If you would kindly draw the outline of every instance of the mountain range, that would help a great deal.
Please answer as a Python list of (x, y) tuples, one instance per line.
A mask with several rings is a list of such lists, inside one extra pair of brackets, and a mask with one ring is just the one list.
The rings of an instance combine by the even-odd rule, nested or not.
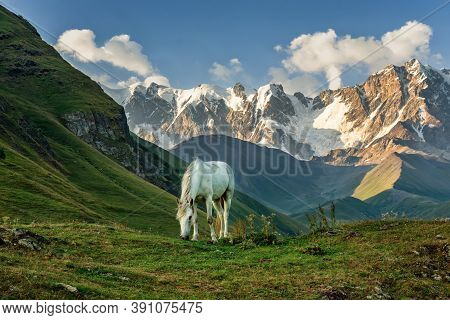
[(319, 158), (328, 163), (348, 165), (373, 164), (378, 163), (394, 152), (423, 154), (446, 160), (450, 159), (448, 143), (450, 139), (450, 110), (449, 106), (450, 86), (450, 73), (448, 69), (437, 70), (422, 64), (415, 58), (400, 66), (391, 65), (369, 76), (365, 83), (335, 90), (326, 90), (313, 98), (306, 97), (300, 92), (290, 95), (284, 92), (282, 85), (269, 84), (249, 92), (239, 83), (230, 88), (223, 89), (212, 85), (202, 84), (197, 87), (185, 90), (166, 87), (153, 83), (147, 88), (137, 85), (121, 90), (105, 90), (124, 106), (130, 129), (140, 137), (168, 149), (192, 137), (213, 134), (222, 134), (261, 145), (276, 148), (288, 153), (299, 159), (307, 160)]

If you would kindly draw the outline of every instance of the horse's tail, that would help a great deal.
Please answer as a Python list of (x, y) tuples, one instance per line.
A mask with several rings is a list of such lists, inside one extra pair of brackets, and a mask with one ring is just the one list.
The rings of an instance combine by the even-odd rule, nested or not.
[(235, 181), (234, 172), (231, 166), (227, 165), (227, 171), (229, 179), (228, 189), (231, 194), (231, 197), (234, 193), (235, 187)]

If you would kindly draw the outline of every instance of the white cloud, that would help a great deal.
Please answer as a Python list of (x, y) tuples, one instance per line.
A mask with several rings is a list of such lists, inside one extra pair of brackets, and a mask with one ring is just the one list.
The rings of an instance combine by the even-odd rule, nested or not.
[(228, 65), (223, 65), (219, 63), (214, 62), (212, 66), (209, 70), (209, 72), (215, 80), (226, 82), (234, 81), (237, 75), (243, 75), (243, 68), (241, 63), (238, 58), (234, 58), (229, 61)]
[(124, 81), (120, 81), (117, 83), (117, 87), (122, 88), (130, 87), (133, 86), (138, 85), (142, 85), (146, 87), (150, 86), (151, 83), (157, 83), (157, 84), (165, 86), (170, 87), (170, 83), (168, 79), (165, 77), (161, 75), (153, 75), (141, 80), (140, 78), (133, 76), (128, 79)]
[(72, 29), (64, 32), (59, 37), (55, 47), (59, 52), (70, 54), (77, 60), (83, 62), (95, 62), (105, 61), (117, 67), (123, 68), (145, 79), (142, 80), (134, 75), (127, 80), (113, 83), (111, 77), (105, 74), (101, 75), (89, 75), (92, 79), (110, 87), (125, 87), (136, 83), (147, 84), (154, 82), (163, 85), (170, 86), (169, 80), (164, 76), (160, 75), (158, 71), (154, 68), (146, 55), (142, 53), (142, 46), (138, 43), (131, 40), (129, 35), (117, 35), (106, 41), (104, 45), (99, 47), (95, 42), (95, 35), (93, 31), (88, 29), (78, 30), (80, 29)]
[(275, 47), (274, 45), (274, 49), (276, 52), (280, 52), (284, 50), (284, 48), (280, 45), (276, 45)]
[[(112, 78), (107, 74), (103, 73), (101, 74), (88, 74), (89, 77), (96, 82), (98, 82), (104, 84), (112, 84)], [(84, 72), (85, 74), (87, 73), (85, 72)]]
[(275, 51), (284, 51), (288, 52), (288, 57), (282, 61), (283, 66), (290, 74), (301, 73), (323, 73), (328, 80), (329, 88), (334, 89), (339, 88), (342, 84), (341, 74), (345, 68), (355, 65), (368, 67), (370, 73), (390, 64), (400, 64), (413, 57), (425, 60), (429, 54), (429, 43), (432, 33), (431, 26), (415, 21), (408, 21), (405, 25), (398, 29), (385, 33), (379, 40), (372, 37), (360, 37), (354, 38), (350, 34), (339, 38), (334, 30), (330, 29), (326, 32), (319, 32), (312, 34), (303, 34), (293, 39), (288, 47), (284, 49), (280, 46), (275, 47)]
[(59, 37), (55, 47), (58, 51), (71, 54), (78, 60), (82, 62), (96, 62), (105, 61), (110, 63), (115, 66), (123, 68), (136, 73), (142, 76), (148, 75), (154, 72), (153, 68), (147, 56), (142, 53), (142, 46), (136, 42), (132, 41), (129, 35), (117, 35), (106, 41), (103, 46), (98, 47), (95, 42), (95, 35), (93, 31), (88, 29), (78, 30), (80, 29), (72, 29), (64, 32)]
[(236, 67), (241, 68), (241, 63), (238, 58), (232, 58), (229, 62), (231, 66), (238, 66)]
[(300, 92), (307, 96), (312, 97), (316, 96), (318, 93), (318, 88), (320, 88), (320, 84), (319, 80), (315, 77), (309, 74), (304, 74), (291, 77), (285, 69), (281, 68), (269, 68), (269, 74), (271, 78), (270, 82), (273, 83), (282, 84), (285, 92), (289, 94), (293, 94), (297, 92)]
[(131, 77), (124, 81), (119, 81), (117, 84), (118, 87), (121, 88), (126, 88), (136, 84), (141, 84), (142, 82), (138, 77), (134, 76)]
[(165, 77), (164, 76), (155, 74), (156, 75), (152, 75), (144, 79), (144, 82), (143, 82), (145, 86), (149, 86), (152, 82), (165, 86), (170, 87), (170, 83), (168, 79)]

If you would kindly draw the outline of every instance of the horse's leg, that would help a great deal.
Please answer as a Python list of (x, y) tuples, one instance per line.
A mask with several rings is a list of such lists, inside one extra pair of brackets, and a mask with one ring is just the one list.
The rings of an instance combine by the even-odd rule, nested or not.
[(194, 203), (194, 211), (193, 215), (194, 223), (194, 231), (192, 240), (195, 241), (199, 240), (198, 239), (198, 224), (197, 209), (197, 205), (198, 204)]
[(213, 242), (217, 242), (217, 238), (215, 232), (213, 223), (212, 210), (212, 198), (208, 198), (206, 201), (207, 213), (207, 220), (210, 227), (211, 233), (211, 238)]
[(214, 208), (216, 209), (218, 218), (220, 218), (220, 232), (219, 239), (222, 239), (224, 235), (224, 223), (223, 210), (220, 199), (218, 200), (213, 202)]
[(223, 213), (224, 219), (224, 237), (227, 238), (228, 236), (228, 221), (229, 213), (231, 205), (231, 197), (226, 197), (224, 200), (224, 215)]

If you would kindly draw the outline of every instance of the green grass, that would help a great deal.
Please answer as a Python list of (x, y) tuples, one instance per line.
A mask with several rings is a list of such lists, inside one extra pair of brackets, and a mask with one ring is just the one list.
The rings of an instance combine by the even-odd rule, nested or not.
[[(351, 224), (342, 226), (337, 234), (315, 234), (299, 237), (285, 238), (281, 244), (268, 246), (232, 245), (224, 242), (209, 244), (202, 239), (198, 242), (187, 242), (146, 232), (132, 230), (119, 225), (109, 227), (101, 225), (77, 223), (27, 225), (23, 226), (52, 240), (42, 251), (34, 252), (16, 247), (0, 247), (0, 290), (3, 298), (12, 299), (170, 299), (311, 299), (334, 298), (357, 299), (376, 298), (413, 299), (449, 299), (448, 238), (450, 234), (450, 222), (426, 222), (393, 220)], [(61, 288), (57, 283), (65, 283), (76, 287), (80, 293), (74, 294)], [(322, 252), (316, 255), (310, 248), (318, 246)], [(432, 279), (438, 274), (442, 280)]]

